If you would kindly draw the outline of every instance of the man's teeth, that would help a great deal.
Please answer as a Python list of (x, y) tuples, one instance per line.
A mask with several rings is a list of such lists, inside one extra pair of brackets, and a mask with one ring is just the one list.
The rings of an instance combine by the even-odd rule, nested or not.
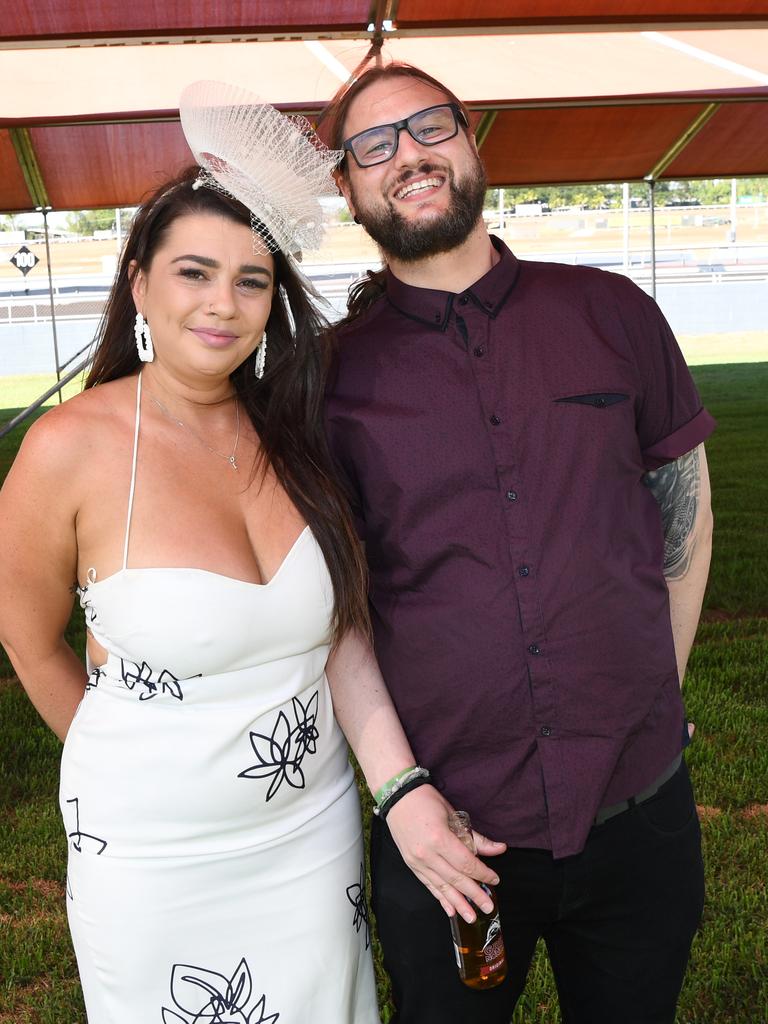
[(411, 194), (431, 188), (438, 188), (442, 183), (441, 178), (428, 178), (420, 181), (408, 184), (396, 194), (396, 198), (402, 199)]

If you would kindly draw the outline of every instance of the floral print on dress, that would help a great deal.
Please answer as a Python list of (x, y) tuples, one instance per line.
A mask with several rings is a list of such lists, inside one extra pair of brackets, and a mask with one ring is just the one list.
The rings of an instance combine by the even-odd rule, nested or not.
[(68, 839), (71, 840), (71, 848), (80, 853), (86, 851), (97, 855), (101, 855), (108, 845), (107, 841), (81, 830), (80, 821), (79, 798), (75, 797), (64, 801), (68, 804), (74, 805), (75, 823), (75, 828), (67, 833)]
[(85, 614), (85, 622), (88, 629), (96, 620), (97, 616), (96, 612), (91, 603), (90, 597), (88, 596), (89, 586), (96, 582), (96, 569), (89, 568), (86, 575), (88, 581), (85, 586), (81, 586), (75, 582), (73, 589), (75, 593), (78, 597), (80, 605)]
[(97, 688), (100, 680), (105, 674), (101, 667), (96, 666), (92, 669), (86, 681), (85, 688), (86, 693), (89, 691)]
[(181, 1013), (167, 1007), (162, 1008), (162, 1024), (241, 1024), (277, 1024), (280, 1014), (266, 1012), (266, 995), (262, 994), (249, 1010), (248, 1005), (252, 1001), (253, 987), (251, 972), (244, 957), (230, 978), (205, 968), (183, 964), (175, 964), (172, 969), (170, 988), (173, 1004)]
[[(66, 831), (70, 849), (79, 854), (86, 852), (99, 856), (103, 854), (108, 845), (107, 841), (92, 834), (81, 831), (80, 818), (79, 797), (66, 799), (65, 804), (73, 806), (74, 814), (74, 828), (70, 831)], [(66, 883), (66, 889), (67, 897), (74, 901), (74, 897), (69, 872), (67, 872)]]
[(365, 889), (365, 867), (361, 861), (359, 882), (347, 887), (346, 892), (347, 898), (354, 908), (353, 926), (358, 934), (365, 925), (365, 948), (368, 949), (370, 945), (370, 924)]
[(306, 784), (302, 763), (307, 755), (316, 754), (319, 735), (316, 725), (318, 711), (319, 695), (316, 690), (305, 704), (296, 696), (291, 700), (295, 725), (291, 725), (288, 717), (284, 711), (279, 712), (271, 736), (250, 731), (250, 742), (259, 762), (237, 774), (239, 778), (271, 779), (266, 796), (267, 803), (277, 793), (284, 781), (293, 789), (303, 789)]
[(152, 699), (159, 695), (169, 695), (179, 701), (183, 701), (183, 693), (180, 683), (192, 678), (200, 678), (201, 674), (181, 680), (168, 669), (164, 669), (158, 672), (150, 667), (144, 660), (140, 663), (120, 658), (122, 682), (132, 691), (138, 686), (139, 700), (144, 701)]

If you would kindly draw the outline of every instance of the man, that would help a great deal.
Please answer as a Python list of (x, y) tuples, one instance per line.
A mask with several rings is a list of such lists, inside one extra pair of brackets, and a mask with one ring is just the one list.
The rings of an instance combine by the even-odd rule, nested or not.
[[(710, 556), (711, 518), (704, 441), (713, 428), (667, 325), (653, 301), (624, 277), (592, 269), (522, 261), (487, 233), (481, 216), (486, 183), (466, 110), (447, 88), (417, 69), (394, 65), (365, 72), (329, 111), (332, 144), (346, 151), (339, 182), (351, 211), (378, 243), (386, 265), (374, 302), (344, 323), (328, 394), (328, 436), (352, 497), (369, 561), (376, 654), (416, 757), (448, 804), (468, 810), (477, 829), (509, 847), (493, 859), (510, 973), (501, 986), (478, 994), (459, 983), (446, 920), (438, 904), (405, 866), (429, 857), (401, 822), (429, 787), (409, 792), (372, 833), (373, 903), (400, 1024), (509, 1024), (538, 937), (545, 939), (566, 1024), (670, 1024), (702, 907), (703, 887), (699, 826), (681, 750), (689, 739), (679, 690), (700, 613)], [(430, 887), (460, 908), (482, 872), (474, 868)], [(484, 841), (479, 852), (499, 852)]]

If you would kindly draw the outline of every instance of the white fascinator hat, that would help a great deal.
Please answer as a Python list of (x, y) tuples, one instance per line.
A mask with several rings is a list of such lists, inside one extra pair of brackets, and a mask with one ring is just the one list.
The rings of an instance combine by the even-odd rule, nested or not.
[(291, 255), (319, 248), (323, 233), (323, 211), (319, 198), (339, 195), (331, 173), (344, 154), (329, 149), (321, 142), (305, 118), (284, 115), (245, 89), (217, 81), (202, 80), (185, 88), (180, 98), (180, 118), (185, 137), (201, 170), (195, 185), (215, 188), (238, 200), (251, 211), (255, 251), (280, 252)]

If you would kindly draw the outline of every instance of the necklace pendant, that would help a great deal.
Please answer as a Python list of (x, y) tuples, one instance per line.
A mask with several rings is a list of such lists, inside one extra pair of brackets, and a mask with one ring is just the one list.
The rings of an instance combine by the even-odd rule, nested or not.
[(228, 457), (228, 460), (234, 470), (237, 471), (238, 469), (234, 453), (232, 455)]

